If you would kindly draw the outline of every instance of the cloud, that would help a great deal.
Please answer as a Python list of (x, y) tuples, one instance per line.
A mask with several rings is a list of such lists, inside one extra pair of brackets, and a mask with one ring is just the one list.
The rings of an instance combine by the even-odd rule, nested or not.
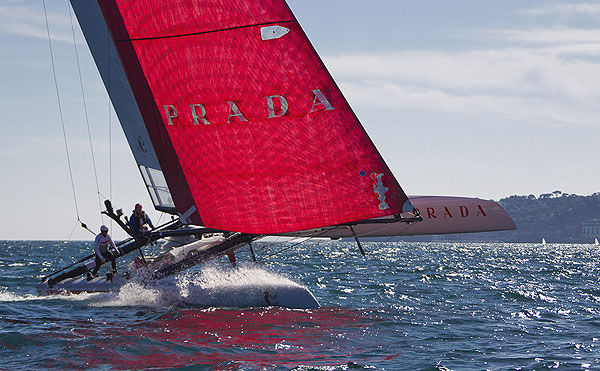
[[(47, 39), (48, 37), (44, 12), (42, 5), (38, 7), (26, 6), (20, 1), (9, 1), (0, 5), (0, 33), (42, 39)], [(64, 15), (53, 11), (48, 11), (48, 22), (50, 26), (51, 36), (53, 41), (72, 42), (72, 38), (71, 23), (66, 8)]]
[(536, 44), (556, 45), (567, 44), (573, 44), (583, 46), (600, 44), (600, 29), (580, 29), (565, 27), (557, 27), (553, 28), (538, 28), (522, 30), (518, 29), (504, 29), (480, 30), (470, 35), (473, 37), (480, 38), (485, 37), (495, 41), (501, 41), (505, 43)]
[(595, 18), (600, 18), (600, 4), (594, 3), (574, 3), (572, 4), (552, 4), (544, 6), (524, 9), (518, 12), (519, 13), (532, 16), (556, 16), (560, 17), (573, 16), (585, 16)]
[(356, 53), (331, 56), (324, 59), (338, 79), (350, 101), (376, 108), (385, 107), (389, 109), (415, 109), (466, 114), (490, 114), (512, 120), (527, 119), (542, 123), (599, 124), (600, 110), (596, 104), (600, 99), (600, 46), (600, 30), (563, 29), (559, 30), (536, 29), (532, 30), (492, 30), (478, 34), (482, 38), (492, 36), (499, 43), (489, 42), (489, 48), (456, 51), (442, 50), (418, 50), (377, 52), (368, 54)]

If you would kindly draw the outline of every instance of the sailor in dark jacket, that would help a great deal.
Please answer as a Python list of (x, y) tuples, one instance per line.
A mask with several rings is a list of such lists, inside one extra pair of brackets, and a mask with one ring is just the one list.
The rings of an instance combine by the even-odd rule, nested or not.
[(152, 230), (154, 227), (149, 217), (142, 209), (142, 205), (138, 203), (135, 206), (135, 208), (129, 221), (129, 225), (134, 234), (139, 234), (145, 232), (144, 225), (148, 225)]

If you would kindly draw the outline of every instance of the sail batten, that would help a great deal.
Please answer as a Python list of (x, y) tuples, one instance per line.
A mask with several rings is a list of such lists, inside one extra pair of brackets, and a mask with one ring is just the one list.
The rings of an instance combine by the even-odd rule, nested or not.
[(182, 1), (171, 0), (151, 1), (143, 0), (129, 1), (113, 0), (107, 1), (101, 0), (101, 5), (106, 4), (107, 21), (118, 16), (128, 28), (113, 30), (114, 40), (149, 38), (203, 32), (227, 28), (232, 28), (254, 24), (272, 23), (288, 21), (296, 22), (295, 18), (284, 1), (276, 0), (248, 1), (244, 0), (194, 1), (190, 0)]
[(188, 218), (194, 223), (217, 229), (257, 234), (274, 234), (346, 223), (397, 214), (412, 210), (412, 206), (284, 0), (127, 0), (103, 0), (99, 3), (155, 152), (167, 187), (147, 185), (152, 196), (160, 202), (164, 189), (169, 189), (174, 206), (180, 214), (194, 206), (197, 211)]
[(191, 36), (205, 34), (229, 31), (239, 29), (254, 27), (260, 27), (272, 25), (276, 25), (288, 23), (292, 23), (295, 21), (274, 21), (257, 24), (251, 24), (234, 27), (219, 29), (204, 31), (182, 34), (171, 35), (167, 35), (151, 37), (144, 37), (132, 39), (124, 39), (116, 40), (117, 42), (128, 41), (140, 41), (151, 40), (166, 39), (170, 38)]

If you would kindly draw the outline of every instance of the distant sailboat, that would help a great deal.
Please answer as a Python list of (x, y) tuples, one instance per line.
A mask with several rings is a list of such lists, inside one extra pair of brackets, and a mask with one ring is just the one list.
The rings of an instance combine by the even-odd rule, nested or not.
[(544, 239), (543, 237), (541, 242), (543, 246), (546, 246), (547, 244), (546, 239), (545, 241), (545, 237)]
[(595, 237), (594, 245), (596, 246), (600, 246), (600, 244), (597, 237), (596, 239)]

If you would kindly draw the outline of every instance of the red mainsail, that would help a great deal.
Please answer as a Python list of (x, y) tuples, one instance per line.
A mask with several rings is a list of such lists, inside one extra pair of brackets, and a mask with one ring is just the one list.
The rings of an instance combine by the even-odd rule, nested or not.
[(133, 92), (176, 207), (180, 213), (196, 208), (190, 219), (193, 223), (224, 230), (261, 234), (271, 234), (309, 229), (391, 215), (412, 210), (412, 205), (369, 138), (285, 2), (280, 0), (98, 0)]

